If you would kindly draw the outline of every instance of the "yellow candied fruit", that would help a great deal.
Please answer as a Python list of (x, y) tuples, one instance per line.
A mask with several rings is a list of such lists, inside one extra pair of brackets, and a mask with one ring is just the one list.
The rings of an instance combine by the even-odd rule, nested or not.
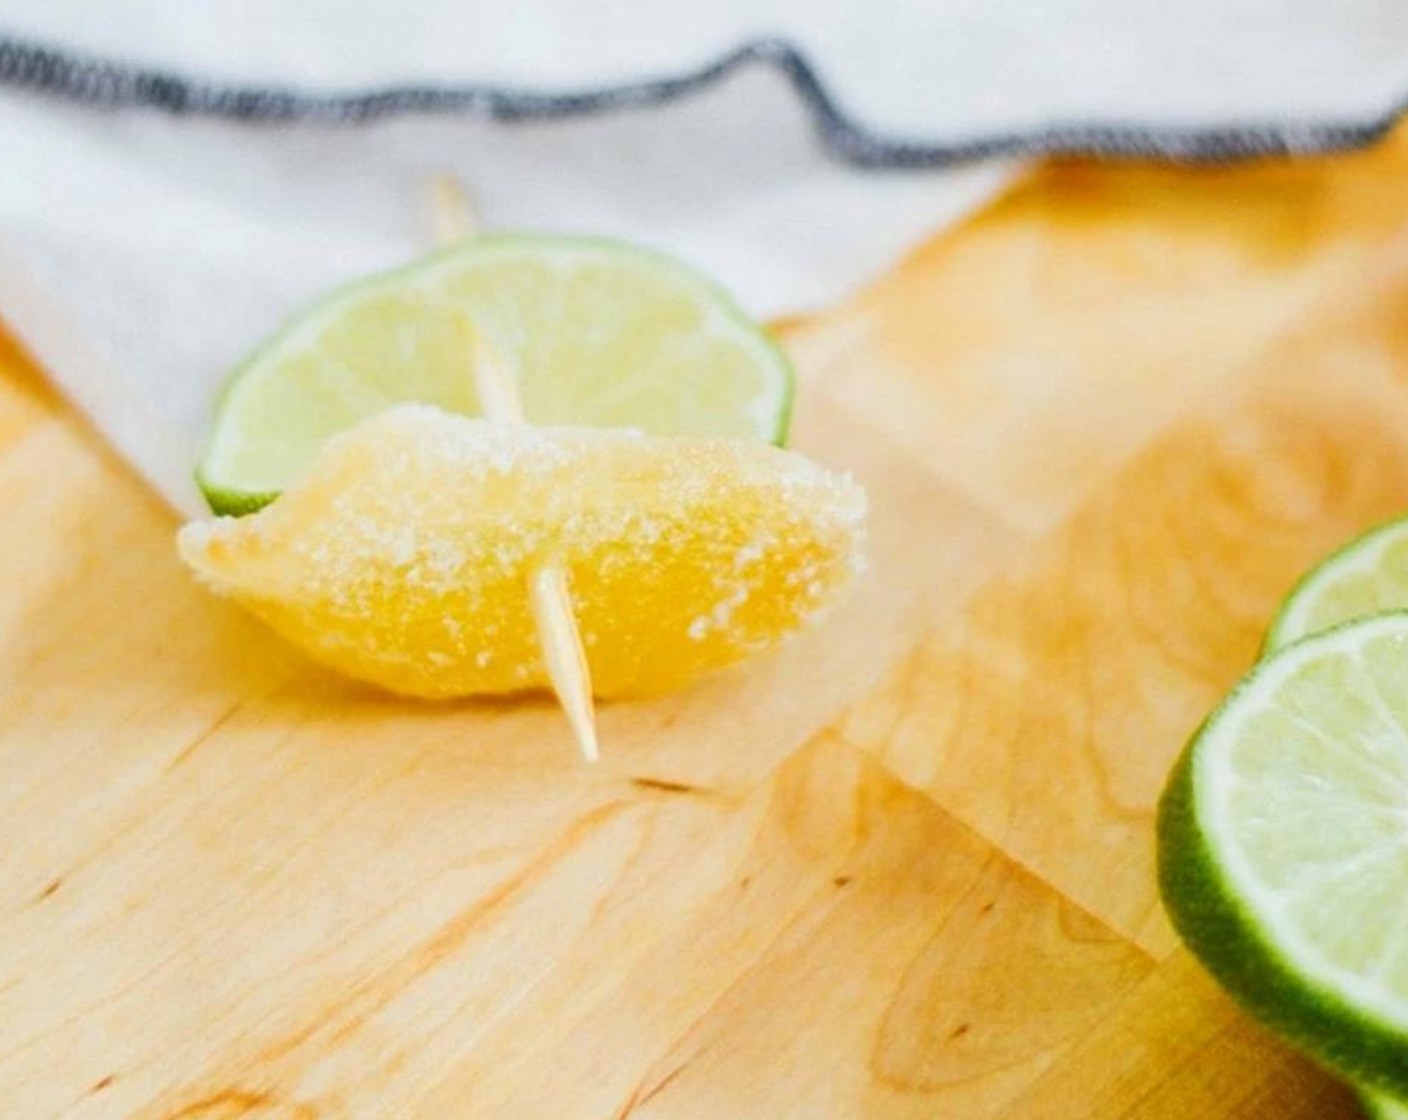
[(614, 697), (672, 689), (780, 641), (834, 602), (861, 563), (866, 499), (858, 484), (797, 454), (759, 443), (712, 439), (660, 439), (620, 430), (515, 427), (454, 415), (424, 404), (392, 409), (329, 441), (303, 479), (258, 514), (189, 524), (177, 538), (182, 556), (211, 587), (246, 606), (294, 644), (341, 672), (403, 694), (432, 698), (501, 693), (547, 687), (528, 591), (531, 572), (551, 563), (564, 568), (596, 695)]

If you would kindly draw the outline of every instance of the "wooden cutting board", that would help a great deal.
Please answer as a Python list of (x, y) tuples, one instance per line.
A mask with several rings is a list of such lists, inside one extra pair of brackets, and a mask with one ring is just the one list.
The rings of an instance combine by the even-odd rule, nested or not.
[(332, 679), (192, 584), (173, 557), (171, 518), (8, 343), (0, 359), (0, 1115), (9, 1118), (874, 1118), (1350, 1118), (1349, 1094), (1245, 1019), (1177, 947), (1153, 886), (1152, 812), (1166, 768), (1201, 715), (1252, 660), (1269, 612), (1300, 570), (1341, 539), (1408, 506), (1408, 256), (1394, 234), (1408, 224), (1408, 146), (1397, 140), (1376, 153), (1319, 164), (1198, 173), (1068, 166), (1043, 169), (971, 224), (934, 242), (846, 308), (781, 328), (802, 372), (797, 444), (856, 473), (873, 493), (873, 568), (849, 608), (781, 653), (677, 696), (603, 711), (604, 764), (582, 768), (559, 716), (547, 702), (426, 706), (385, 699)]

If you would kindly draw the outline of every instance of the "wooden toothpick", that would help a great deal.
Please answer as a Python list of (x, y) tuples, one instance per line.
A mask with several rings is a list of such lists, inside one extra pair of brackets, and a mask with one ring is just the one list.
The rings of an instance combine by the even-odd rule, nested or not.
[(442, 246), (448, 246), (472, 237), (477, 232), (474, 211), (462, 182), (455, 174), (446, 172), (434, 176), (429, 183), (433, 203), (430, 212), (435, 242)]
[[(550, 564), (529, 574), (529, 593), (537, 633), (549, 679), (573, 731), (583, 757), (590, 763), (600, 758), (589, 668), (572, 608), (565, 570)], [(493, 422), (526, 425), (515, 371), (482, 334), (474, 333), (472, 367), (478, 397), (485, 418)], [(435, 176), (431, 184), (436, 241), (445, 246), (474, 236), (473, 211), (461, 181), (449, 173)]]

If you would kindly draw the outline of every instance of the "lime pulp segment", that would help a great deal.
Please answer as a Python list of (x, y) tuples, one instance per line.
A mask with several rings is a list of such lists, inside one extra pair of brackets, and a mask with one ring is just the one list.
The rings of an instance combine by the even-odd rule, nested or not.
[(1292, 644), (1263, 661), (1209, 718), (1182, 755), (1159, 807), (1160, 884), (1170, 915), (1184, 940), (1229, 991), (1264, 1021), (1346, 1076), (1375, 1089), (1408, 1096), (1408, 838), (1408, 619), (1408, 613), (1391, 613), (1337, 627)]
[(794, 374), (782, 353), (715, 284), (683, 265), (653, 252), (604, 240), (536, 235), (484, 236), (400, 270), (342, 287), (290, 324), (235, 372), (226, 387), (197, 479), (216, 513), (244, 513), (261, 507), (304, 471), (328, 437), (396, 404), (414, 400), (478, 416), (468, 324), (515, 373), (526, 416), (537, 424), (638, 428), (654, 435), (718, 436), (784, 442), (790, 416)]

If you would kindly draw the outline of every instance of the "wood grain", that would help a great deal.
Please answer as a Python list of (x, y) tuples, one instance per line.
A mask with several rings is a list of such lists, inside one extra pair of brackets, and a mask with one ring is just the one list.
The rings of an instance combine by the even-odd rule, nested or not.
[(1331, 1080), (1239, 1012), (1190, 957), (1179, 952), (1168, 959), (1068, 1055), (1065, 1061), (1000, 1113), (1001, 1120), (1062, 1120), (1075, 1114), (1090, 1120), (1181, 1120), (1199, 1115), (1249, 1120), (1350, 1120), (1359, 1115), (1348, 1088)]
[(0, 341), (0, 1038), (0, 1117), (167, 1120), (492, 1117), (681, 1118), (1349, 1118), (1346, 1091), (1248, 1021), (1175, 946), (1153, 891), (1151, 814), (1168, 763), (1206, 709), (1252, 660), (1273, 606), (1305, 564), (1369, 523), (1408, 508), (1407, 137), (1374, 152), (1321, 163), (1196, 172), (1066, 165), (1043, 168), (976, 220), (937, 239), (848, 306), (785, 330), (802, 377), (796, 442), (864, 480), (874, 498), (872, 573), (846, 609), (781, 652), (680, 695), (602, 710), (603, 765), (584, 769), (549, 702), (429, 706), (386, 699), (327, 676), (191, 583), (173, 558), (171, 518), (57, 399), (11, 340)]
[[(1352, 355), (1350, 365), (1402, 357), (1385, 302), (1400, 288), (1405, 204), (1394, 192), (1408, 171), (1408, 143), (1401, 132), (1376, 151), (1331, 160), (1177, 172), (1165, 168), (1059, 163), (1043, 167), (975, 219), (931, 241), (851, 304), (802, 331), (805, 358), (818, 367), (828, 393), (938, 474), (1012, 523), (1040, 531), (1056, 526), (1113, 469), (1183, 417), (1216, 409), (1258, 362), (1293, 336), (1387, 351)], [(1374, 329), (1331, 333), (1318, 328), (1366, 299), (1381, 301)]]
[(1255, 660), (1266, 621), (1299, 572), (1338, 543), (1404, 508), (1408, 492), (1408, 395), (1393, 385), (1287, 399), (1279, 395), (1229, 408), (1219, 418), (1184, 422), (1098, 488), (1066, 525), (1033, 549), (1019, 572), (986, 584), (951, 624), (936, 632), (843, 720), (844, 734), (1126, 936), (1156, 955), (1171, 949), (1172, 937), (1159, 912), (1153, 865), (1152, 819), (1155, 800), (1176, 753), (1215, 701)]

